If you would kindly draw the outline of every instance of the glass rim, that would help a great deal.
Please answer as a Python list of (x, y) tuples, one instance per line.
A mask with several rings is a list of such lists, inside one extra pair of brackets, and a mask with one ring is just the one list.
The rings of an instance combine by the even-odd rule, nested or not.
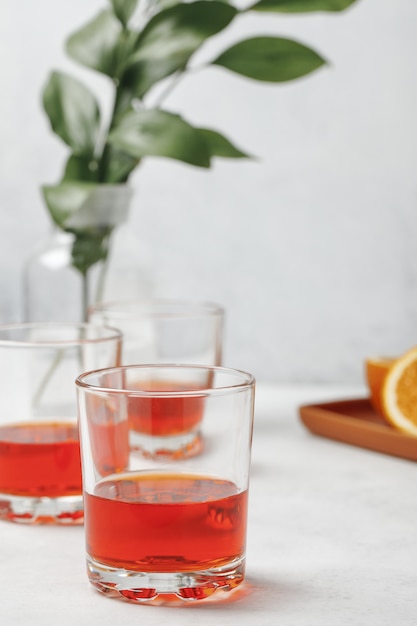
[(168, 314), (172, 317), (183, 318), (201, 316), (202, 314), (214, 317), (223, 317), (225, 313), (224, 307), (217, 303), (209, 301), (205, 301), (182, 299), (158, 298), (152, 298), (148, 300), (133, 299), (115, 300), (100, 303), (90, 306), (88, 310), (89, 317), (96, 313), (100, 314), (107, 313), (120, 319), (133, 317), (143, 315), (150, 316), (154, 318), (164, 317)]
[[(99, 369), (81, 373), (76, 379), (75, 383), (78, 388), (96, 393), (101, 393), (117, 395), (128, 395), (131, 397), (163, 397), (204, 396), (222, 395), (228, 393), (232, 393), (253, 387), (256, 383), (255, 377), (251, 374), (245, 371), (228, 367), (190, 364), (168, 363), (163, 363), (155, 364), (147, 364), (125, 365)], [(186, 370), (205, 370), (214, 374), (215, 372), (226, 374), (233, 376), (240, 377), (240, 381), (233, 384), (224, 385), (217, 387), (212, 387), (204, 386), (197, 389), (165, 390), (149, 390), (123, 389), (106, 386), (96, 385), (87, 382), (87, 378), (103, 374), (109, 374), (121, 372), (128, 370), (163, 370), (161, 369)]]
[[(18, 322), (16, 323), (0, 324), (0, 347), (35, 347), (70, 346), (102, 343), (116, 340), (122, 340), (123, 334), (119, 329), (105, 325), (99, 326), (86, 322)], [(3, 332), (29, 330), (36, 329), (42, 330), (53, 329), (59, 330), (68, 329), (106, 331), (106, 334), (100, 337), (71, 338), (71, 339), (60, 338), (46, 339), (17, 339), (1, 337)]]

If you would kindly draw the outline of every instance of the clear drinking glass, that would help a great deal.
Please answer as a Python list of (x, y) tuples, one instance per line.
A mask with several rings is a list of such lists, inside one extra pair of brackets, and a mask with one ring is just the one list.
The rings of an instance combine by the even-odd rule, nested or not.
[[(214, 366), (221, 366), (224, 310), (219, 304), (210, 303), (163, 299), (147, 301), (120, 301), (101, 304), (91, 308), (89, 314), (89, 321), (94, 324), (102, 324), (119, 328), (123, 335), (122, 364), (194, 364)], [(148, 455), (161, 455), (177, 457), (197, 454), (201, 446), (198, 412), (186, 419), (183, 415), (176, 419), (177, 404), (173, 403), (168, 414), (157, 423), (153, 422), (153, 429), (142, 419), (137, 419), (130, 437), (132, 446)], [(179, 392), (184, 381), (172, 379), (168, 381), (164, 379), (153, 381), (155, 391), (159, 388), (162, 392), (166, 383), (171, 388), (177, 383)], [(194, 380), (197, 389), (209, 385), (209, 380), (202, 375)], [(192, 381), (186, 381), (188, 387)]]
[(121, 336), (119, 330), (83, 324), (27, 323), (0, 326), (0, 379), (3, 387), (0, 396), (0, 519), (26, 523), (50, 523), (73, 524), (83, 522), (83, 508), (80, 454), (74, 380), (82, 372), (103, 367), (114, 366), (120, 364)]
[[(87, 564), (89, 580), (100, 592), (134, 601), (156, 603), (177, 599), (188, 600), (204, 599), (217, 590), (231, 591), (244, 580), (248, 494), (255, 382), (249, 373), (218, 367), (155, 364), (119, 367), (81, 374), (76, 380), (77, 388), (83, 475)], [(198, 413), (204, 444), (201, 454), (173, 461), (164, 457), (146, 457), (130, 447), (129, 434), (138, 416), (157, 425), (167, 405), (172, 404), (188, 419), (190, 414)], [(175, 384), (156, 391), (153, 385), (162, 379), (184, 381), (180, 390)], [(209, 385), (196, 390), (195, 381), (210, 380)]]

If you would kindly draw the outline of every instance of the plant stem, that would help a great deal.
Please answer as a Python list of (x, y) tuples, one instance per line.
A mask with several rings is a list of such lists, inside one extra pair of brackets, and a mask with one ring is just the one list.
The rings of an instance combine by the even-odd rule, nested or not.
[(108, 251), (107, 257), (102, 263), (99, 274), (98, 279), (97, 286), (95, 294), (94, 304), (98, 304), (102, 301), (104, 292), (105, 284), (108, 271), (110, 256), (110, 251)]
[(110, 132), (114, 125), (115, 120), (115, 116), (120, 95), (120, 89), (118, 83), (114, 82), (115, 87), (115, 91), (112, 111), (108, 127), (106, 132), (103, 150), (102, 151), (101, 156), (98, 160), (98, 180), (103, 183), (107, 182), (109, 161), (110, 155), (110, 146), (107, 140)]
[(165, 89), (154, 102), (154, 107), (159, 108), (163, 102), (175, 88), (178, 84), (185, 73), (185, 69), (176, 72), (172, 78), (171, 82), (167, 86)]
[(89, 269), (87, 271), (81, 274), (82, 286), (82, 321), (85, 322), (88, 320), (89, 294), (88, 273)]
[(185, 68), (177, 71), (173, 76), (171, 81), (164, 90), (154, 102), (154, 108), (159, 108), (164, 100), (165, 100), (178, 85), (180, 81), (184, 78), (186, 74), (188, 75), (206, 68), (209, 67), (209, 64), (203, 64), (199, 66), (194, 68), (183, 67)]
[(119, 111), (119, 107), (123, 94), (122, 84), (117, 80), (113, 81), (115, 89), (114, 94), (113, 105), (111, 114), (105, 137), (104, 146), (101, 155), (98, 160), (98, 180), (103, 183), (108, 182), (108, 170), (110, 158), (111, 145), (107, 142), (108, 137), (116, 122), (116, 116)]

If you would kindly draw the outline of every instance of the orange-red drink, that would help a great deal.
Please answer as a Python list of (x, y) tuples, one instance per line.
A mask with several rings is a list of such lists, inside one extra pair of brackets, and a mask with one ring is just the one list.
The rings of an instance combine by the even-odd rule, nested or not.
[(197, 426), (201, 421), (204, 405), (204, 400), (202, 396), (194, 395), (158, 396), (158, 392), (174, 392), (201, 390), (201, 386), (166, 382), (155, 382), (146, 386), (146, 392), (155, 392), (155, 396), (139, 396), (129, 398), (128, 404), (129, 426), (136, 432), (154, 436), (166, 436), (177, 435), (188, 432)]
[(0, 427), (0, 493), (36, 497), (48, 497), (69, 496), (81, 493), (82, 487), (80, 453), (77, 426), (73, 424), (54, 422), (48, 423), (23, 423)]
[(92, 559), (111, 566), (146, 572), (169, 572), (206, 569), (220, 566), (242, 556), (245, 550), (247, 506), (247, 491), (239, 493), (235, 485), (227, 481), (199, 476), (175, 474), (145, 474), (128, 474), (103, 480), (96, 486), (94, 494), (85, 493), (87, 551)]

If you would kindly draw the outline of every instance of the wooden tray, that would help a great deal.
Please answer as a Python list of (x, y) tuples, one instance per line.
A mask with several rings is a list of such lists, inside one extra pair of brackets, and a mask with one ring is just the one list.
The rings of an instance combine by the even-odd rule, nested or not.
[(368, 399), (357, 399), (336, 401), (319, 404), (300, 406), (299, 411), (301, 421), (314, 434), (349, 444), (417, 462), (417, 437), (403, 434), (392, 427), (380, 416), (376, 413)]

